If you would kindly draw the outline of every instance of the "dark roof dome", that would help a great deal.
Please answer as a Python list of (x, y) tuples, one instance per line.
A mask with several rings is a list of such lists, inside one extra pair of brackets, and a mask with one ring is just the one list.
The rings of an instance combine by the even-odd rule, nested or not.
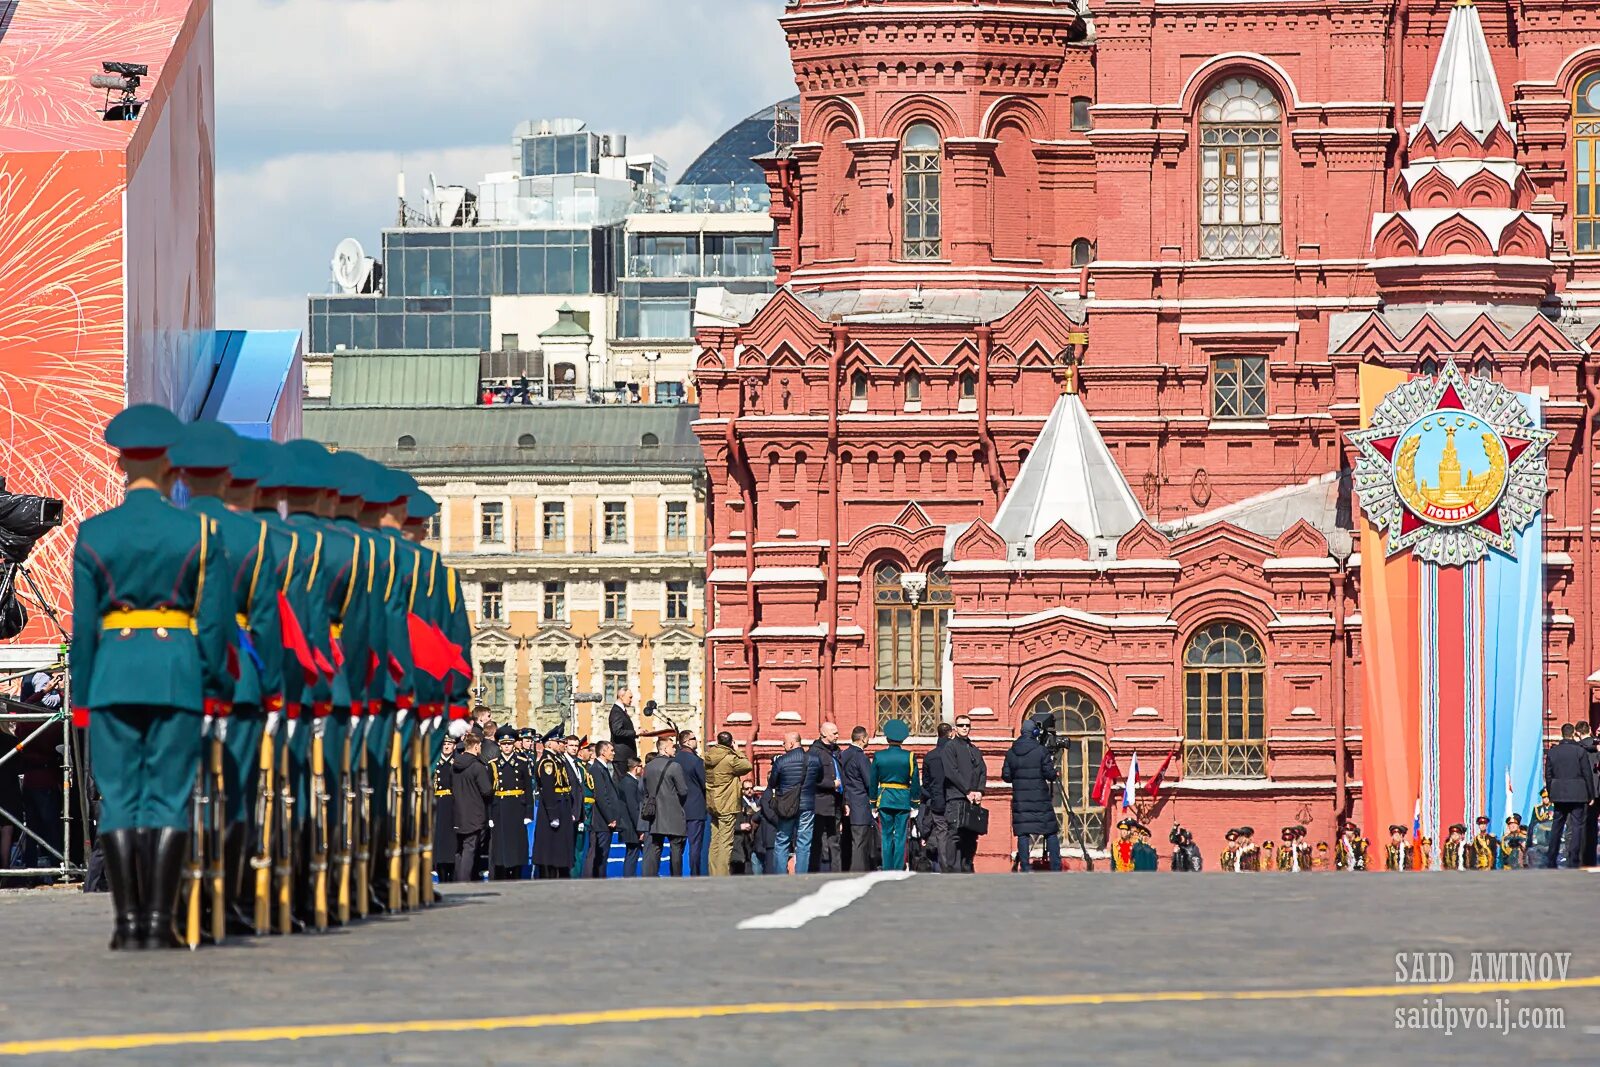
[(691, 163), (678, 180), (681, 185), (764, 185), (763, 171), (752, 161), (754, 157), (774, 152), (774, 123), (780, 109), (787, 114), (786, 125), (792, 127), (787, 139), (794, 139), (792, 129), (799, 111), (799, 96), (794, 96), (761, 110), (738, 123), (719, 137)]

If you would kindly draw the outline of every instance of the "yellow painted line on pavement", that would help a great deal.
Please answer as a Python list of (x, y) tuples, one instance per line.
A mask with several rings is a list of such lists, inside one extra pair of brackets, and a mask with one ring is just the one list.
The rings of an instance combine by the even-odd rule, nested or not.
[(1600, 988), (1600, 975), (1580, 978), (1525, 982), (1401, 984), (1269, 990), (1197, 990), (846, 1001), (805, 1001), (665, 1006), (483, 1018), (317, 1024), (54, 1038), (0, 1042), (0, 1055), (17, 1056), (335, 1038), (522, 1030), (759, 1016), (968, 1010), (1176, 1003), (1406, 998), (1425, 995), (1545, 992)]

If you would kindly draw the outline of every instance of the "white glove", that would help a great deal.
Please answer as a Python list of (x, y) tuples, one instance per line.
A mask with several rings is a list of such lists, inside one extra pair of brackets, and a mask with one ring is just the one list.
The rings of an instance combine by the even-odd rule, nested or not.
[(531, 825), (532, 821), (531, 818), (524, 818), (523, 821), (524, 825)]
[(209, 739), (211, 735), (214, 720), (213, 716), (207, 714), (203, 716), (202, 731), (202, 739)]
[(397, 728), (403, 726), (407, 719), (410, 710), (406, 708), (397, 708), (396, 723)]
[(495, 825), (495, 821), (491, 819), (492, 820), (488, 820), (488, 826), (492, 829)]
[(283, 718), (283, 711), (271, 711), (267, 713), (266, 726), (266, 731), (267, 735), (275, 737), (277, 734)]
[(216, 720), (214, 726), (216, 739), (220, 742), (225, 742), (227, 738), (229, 719), (224, 717)]
[(326, 722), (326, 718), (318, 717), (313, 720), (314, 738), (321, 738), (325, 736)]
[(560, 825), (560, 819), (553, 819), (550, 823), (551, 829), (558, 829)]
[(290, 740), (294, 739), (298, 730), (301, 720), (297, 719), (291, 719), (288, 724), (288, 734)]

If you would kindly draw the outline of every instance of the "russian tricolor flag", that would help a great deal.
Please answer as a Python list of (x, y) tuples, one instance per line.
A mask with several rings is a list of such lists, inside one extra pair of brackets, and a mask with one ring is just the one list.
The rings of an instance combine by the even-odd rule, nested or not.
[(1122, 807), (1126, 809), (1132, 808), (1137, 790), (1138, 769), (1137, 754), (1135, 753), (1131, 756), (1129, 772), (1124, 784)]

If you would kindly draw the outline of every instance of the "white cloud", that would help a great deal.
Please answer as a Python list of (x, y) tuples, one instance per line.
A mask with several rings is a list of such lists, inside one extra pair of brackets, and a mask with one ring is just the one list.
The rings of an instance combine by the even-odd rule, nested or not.
[(443, 181), (474, 185), (484, 172), (509, 167), (511, 129), (524, 118), (584, 117), (592, 128), (630, 133), (632, 150), (656, 152), (678, 173), (709, 141), (740, 118), (795, 91), (777, 20), (782, 0), (296, 0), (232, 0), (215, 6), (218, 150), (219, 324), (228, 327), (304, 327), (306, 292), (325, 292), (332, 249), (340, 238), (355, 235), (371, 248), (394, 216), (395, 173), (403, 162), (414, 194), (429, 169)]

